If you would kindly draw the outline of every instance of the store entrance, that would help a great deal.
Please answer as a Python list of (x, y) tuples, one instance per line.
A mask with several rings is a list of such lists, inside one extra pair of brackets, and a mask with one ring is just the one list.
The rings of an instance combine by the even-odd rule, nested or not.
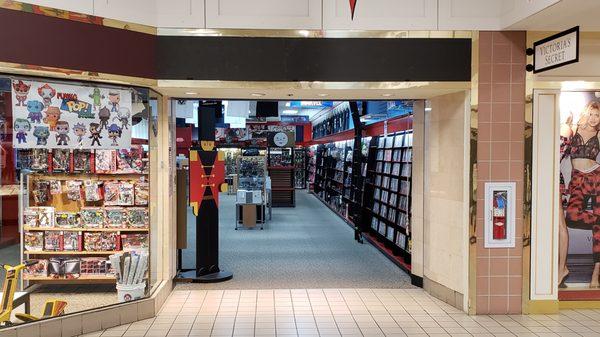
[[(228, 187), (219, 194), (219, 266), (235, 274), (231, 281), (202, 285), (203, 289), (348, 288), (413, 288), (411, 277), (411, 229), (412, 125), (415, 102), (419, 102), (423, 114), (424, 102), (410, 100), (388, 101), (278, 101), (187, 100), (171, 102), (177, 118), (177, 159), (178, 175), (187, 176), (190, 162), (189, 148), (197, 143), (198, 110), (202, 113), (203, 104), (220, 104), (215, 133), (215, 146), (223, 153), (224, 177)], [(185, 240), (179, 255), (180, 269), (193, 269), (196, 263), (196, 216), (188, 206), (183, 217)], [(192, 188), (187, 178), (179, 178), (179, 205), (187, 205), (188, 194), (183, 191)]]

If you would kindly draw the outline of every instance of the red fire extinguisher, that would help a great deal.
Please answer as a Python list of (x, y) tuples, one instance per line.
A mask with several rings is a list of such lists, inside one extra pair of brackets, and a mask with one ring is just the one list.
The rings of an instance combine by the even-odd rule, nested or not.
[(507, 195), (506, 191), (494, 191), (493, 206), (492, 214), (493, 228), (493, 240), (503, 240), (507, 238), (506, 230), (507, 212), (506, 208), (507, 202)]

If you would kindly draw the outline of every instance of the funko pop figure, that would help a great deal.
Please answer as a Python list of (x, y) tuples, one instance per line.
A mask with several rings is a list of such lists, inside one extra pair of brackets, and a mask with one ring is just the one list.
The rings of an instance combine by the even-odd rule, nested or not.
[(90, 123), (89, 128), (90, 134), (89, 139), (92, 139), (91, 146), (94, 146), (94, 143), (97, 143), (98, 146), (101, 146), (100, 141), (99, 139), (103, 138), (100, 134), (100, 125), (97, 123)]
[(28, 93), (30, 89), (31, 85), (26, 84), (21, 80), (20, 79), (17, 83), (13, 83), (13, 88), (15, 92), (15, 95), (17, 102), (14, 106), (25, 106), (25, 102), (27, 99)]
[(112, 138), (112, 146), (117, 146), (119, 145), (117, 141), (117, 139), (121, 137), (122, 133), (122, 129), (117, 125), (115, 124), (111, 124), (108, 128), (108, 136), (111, 140)]
[(70, 141), (70, 137), (68, 136), (69, 130), (69, 125), (67, 121), (58, 121), (56, 125), (56, 133), (57, 131), (56, 137), (57, 145), (61, 145), (64, 146), (68, 145), (68, 141)]
[(18, 144), (25, 143), (27, 142), (26, 138), (27, 134), (27, 132), (31, 130), (31, 126), (30, 122), (26, 119), (21, 118), (17, 118), (14, 122), (14, 126), (13, 128), (16, 133), (16, 139), (18, 140)]
[(108, 123), (110, 119), (111, 112), (110, 111), (107, 107), (102, 107), (104, 108), (101, 108), (98, 114), (100, 121), (100, 130), (107, 128), (108, 128)]
[(82, 144), (83, 138), (86, 132), (86, 128), (84, 124), (82, 123), (78, 123), (73, 126), (73, 131), (78, 138), (78, 143), (81, 144)]
[(121, 129), (128, 129), (130, 114), (131, 116), (130, 111), (128, 108), (123, 107), (118, 109), (117, 116), (113, 118), (113, 121), (117, 120), (117, 121), (121, 122)]
[(57, 107), (48, 107), (48, 108), (45, 113), (46, 113), (46, 116), (43, 120), (44, 123), (48, 124), (50, 131), (55, 131), (56, 126), (58, 121), (59, 121), (61, 114), (61, 110)]
[(44, 105), (47, 108), (51, 106), (52, 100), (55, 96), (56, 94), (56, 90), (47, 84), (44, 84), (44, 85), (38, 88), (38, 93), (42, 98)]
[(49, 128), (46, 126), (34, 126), (34, 129), (33, 134), (37, 139), (36, 145), (47, 145), (47, 139), (48, 139), (50, 135)]
[(101, 94), (100, 89), (98, 88), (94, 88), (91, 94), (89, 94), (89, 97), (93, 99), (93, 106), (95, 111), (96, 111), (100, 108), (101, 104), (101, 100), (105, 98), (105, 96)]
[(112, 90), (110, 90), (108, 96), (109, 94), (109, 104), (111, 107), (111, 112), (118, 112), (119, 108), (120, 98), (120, 94), (118, 91)]
[(31, 123), (41, 123), (42, 117), (42, 111), (44, 108), (44, 104), (41, 102), (36, 100), (32, 100), (27, 102), (27, 110), (29, 111), (28, 118), (30, 119)]

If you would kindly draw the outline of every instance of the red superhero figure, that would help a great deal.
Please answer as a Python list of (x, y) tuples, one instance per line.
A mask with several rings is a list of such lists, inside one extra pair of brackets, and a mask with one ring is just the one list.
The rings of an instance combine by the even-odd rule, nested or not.
[(25, 102), (27, 99), (28, 93), (31, 86), (26, 84), (21, 80), (17, 81), (19, 82), (13, 82), (13, 88), (15, 92), (15, 96), (17, 101), (17, 105), (16, 103), (15, 106), (26, 106)]

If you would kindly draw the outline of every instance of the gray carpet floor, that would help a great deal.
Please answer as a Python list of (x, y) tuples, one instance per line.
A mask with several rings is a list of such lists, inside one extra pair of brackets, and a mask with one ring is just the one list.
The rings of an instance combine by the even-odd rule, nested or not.
[[(314, 196), (304, 191), (297, 190), (296, 195), (297, 200), (295, 208), (273, 208), (272, 220), (267, 222), (264, 230), (234, 230), (235, 208), (235, 195), (220, 194), (220, 268), (234, 273), (234, 278), (226, 282), (214, 284), (178, 284), (177, 289), (241, 289), (336, 288), (411, 288), (410, 277), (370, 244), (360, 244), (354, 241), (352, 229)], [(194, 240), (195, 234), (195, 222), (193, 214), (188, 212), (188, 248), (183, 253), (184, 268), (192, 268), (195, 264)]]

